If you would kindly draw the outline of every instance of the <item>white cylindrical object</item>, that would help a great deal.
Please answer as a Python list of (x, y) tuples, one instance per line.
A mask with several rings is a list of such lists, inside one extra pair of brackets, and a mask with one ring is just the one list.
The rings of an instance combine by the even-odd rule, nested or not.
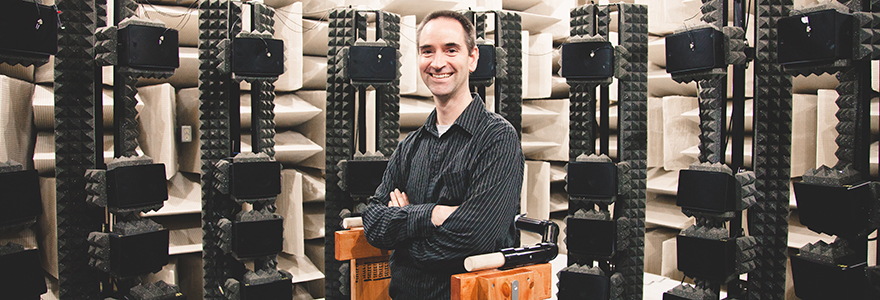
[(464, 261), (464, 265), (466, 270), (470, 272), (491, 269), (498, 268), (504, 265), (505, 261), (504, 255), (500, 252), (491, 253), (467, 257)]
[(343, 228), (348, 229), (350, 229), (356, 227), (363, 227), (362, 217), (351, 217), (349, 218), (344, 218), (342, 224)]

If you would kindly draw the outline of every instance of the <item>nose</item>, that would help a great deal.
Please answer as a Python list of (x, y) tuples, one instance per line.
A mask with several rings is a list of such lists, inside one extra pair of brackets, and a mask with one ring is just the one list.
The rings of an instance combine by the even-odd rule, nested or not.
[(432, 58), (430, 66), (434, 69), (442, 69), (447, 63), (446, 58), (442, 55), (434, 55), (434, 57)]

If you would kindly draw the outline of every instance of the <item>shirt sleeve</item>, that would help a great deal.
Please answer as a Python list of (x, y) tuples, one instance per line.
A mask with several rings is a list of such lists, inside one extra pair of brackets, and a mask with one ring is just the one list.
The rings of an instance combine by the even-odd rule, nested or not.
[(383, 249), (395, 249), (411, 238), (428, 236), (434, 231), (434, 227), (430, 220), (435, 204), (413, 204), (402, 207), (387, 207), (390, 200), (390, 194), (397, 186), (402, 159), (400, 153), (402, 148), (400, 144), (391, 157), (384, 173), (382, 182), (377, 189), (375, 195), (370, 197), (368, 205), (362, 215), (366, 238), (372, 246)]
[(418, 267), (425, 269), (448, 269), (451, 262), (458, 263), (467, 256), (500, 250), (501, 247), (509, 247), (512, 226), (519, 202), (523, 180), (524, 160), (519, 139), (512, 127), (505, 127), (475, 158), (475, 166), (469, 182), (470, 189), (461, 205), (450, 215), (448, 219), (431, 234), (414, 239), (407, 246), (407, 252)]

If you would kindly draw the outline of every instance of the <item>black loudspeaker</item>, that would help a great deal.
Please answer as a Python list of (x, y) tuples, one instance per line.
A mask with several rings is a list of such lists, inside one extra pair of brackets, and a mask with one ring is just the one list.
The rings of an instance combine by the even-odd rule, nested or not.
[(239, 199), (259, 199), (273, 197), (281, 193), (281, 171), (282, 167), (280, 163), (276, 161), (264, 161), (262, 162), (245, 162), (233, 163), (231, 167), (229, 182), (230, 180), (229, 193)]
[(350, 160), (346, 162), (347, 165), (344, 179), (349, 193), (354, 196), (373, 196), (377, 188), (382, 182), (383, 175), (388, 163), (387, 159), (381, 160)]
[(247, 37), (233, 39), (233, 43), (232, 72), (239, 76), (260, 77), (276, 77), (284, 73), (284, 46), (282, 40), (267, 38), (257, 38)]
[(282, 251), (283, 233), (283, 218), (279, 217), (274, 219), (254, 221), (235, 221), (233, 225), (233, 241), (232, 248), (238, 258), (250, 258), (278, 253)]
[(722, 172), (691, 170), (680, 170), (678, 188), (678, 193), (676, 204), (681, 207), (693, 210), (719, 213), (731, 211), (741, 210), (741, 201), (736, 201), (735, 196), (735, 191), (739, 186), (736, 180), (732, 175)]
[(614, 49), (610, 42), (580, 42), (576, 43), (567, 43), (562, 45), (562, 76), (568, 79), (580, 79), (593, 80), (604, 79), (612, 77), (614, 73)]
[(0, 225), (14, 224), (35, 218), (42, 213), (41, 198), (38, 174), (36, 170), (26, 170), (6, 173), (0, 173), (0, 192), (4, 193), (0, 200), (0, 205), (4, 208), (0, 210)]
[(0, 10), (0, 40), (2, 44), (0, 51), (8, 51), (42, 55), (54, 55), (57, 51), (58, 23), (59, 17), (55, 7), (37, 4), (32, 0), (23, 1), (19, 0), (8, 0), (3, 2), (3, 6)]
[(348, 68), (351, 81), (366, 82), (390, 82), (397, 78), (397, 52), (395, 48), (386, 46), (351, 46), (349, 53), (349, 63)]
[(700, 28), (670, 35), (666, 37), (666, 71), (672, 74), (687, 73), (701, 71), (705, 71), (717, 68), (726, 68), (726, 64), (723, 44), (724, 40), (723, 33), (713, 28)]
[(560, 271), (558, 284), (559, 290), (557, 296), (559, 300), (608, 300), (610, 296), (610, 281), (608, 277), (600, 275), (573, 272), (569, 271)]
[(40, 255), (38, 249), (33, 249), (9, 254), (0, 255), (0, 291), (3, 291), (3, 299), (40, 299), (40, 295), (47, 292), (46, 282), (44, 276), (44, 272), (41, 266)]
[(570, 162), (567, 166), (567, 192), (571, 197), (592, 198), (610, 198), (617, 195), (618, 182), (617, 167), (613, 162)]
[(163, 203), (168, 198), (167, 187), (164, 164), (150, 164), (148, 165), (141, 165), (117, 167), (106, 172), (107, 197), (108, 207), (119, 208), (135, 208), (149, 206)]
[(793, 185), (797, 203), (800, 222), (813, 231), (850, 238), (854, 237), (866, 231), (871, 208), (870, 203), (874, 201), (872, 192), (868, 183), (862, 183), (857, 185), (840, 187), (795, 182)]
[(482, 81), (489, 80), (495, 77), (496, 72), (495, 49), (494, 45), (477, 45), (479, 52), (479, 57), (477, 67), (474, 72), (470, 73), (469, 81)]
[(566, 242), (569, 255), (587, 258), (609, 258), (614, 254), (617, 240), (617, 230), (616, 221), (612, 220), (595, 220), (575, 218), (566, 218), (566, 224), (567, 238)]
[(777, 39), (778, 51), (777, 62), (784, 65), (804, 63), (830, 61), (852, 57), (853, 29), (853, 16), (841, 13), (835, 10), (823, 10), (800, 15), (782, 18), (777, 21), (778, 28)]
[(797, 297), (804, 300), (835, 299), (851, 299), (858, 300), (877, 299), (867, 297), (869, 285), (865, 273), (866, 262), (854, 264), (820, 262), (798, 255), (791, 256), (791, 267), (795, 293)]
[(158, 27), (131, 24), (123, 28), (119, 29), (117, 44), (119, 66), (130, 67), (138, 69), (159, 70), (173, 70), (179, 66), (179, 55), (178, 34), (177, 30)]
[(169, 255), (169, 231), (165, 229), (157, 231), (125, 236), (113, 233), (110, 234), (110, 258), (111, 272), (118, 276), (125, 277), (154, 272), (159, 270), (168, 263)]
[(258, 284), (246, 284), (242, 283), (240, 289), (240, 300), (288, 300), (293, 298), (293, 288), (291, 276), (282, 272), (283, 276), (280, 280)]
[(722, 280), (735, 273), (736, 253), (736, 239), (715, 240), (678, 235), (677, 238), (677, 268), (690, 277), (700, 277), (709, 279)]

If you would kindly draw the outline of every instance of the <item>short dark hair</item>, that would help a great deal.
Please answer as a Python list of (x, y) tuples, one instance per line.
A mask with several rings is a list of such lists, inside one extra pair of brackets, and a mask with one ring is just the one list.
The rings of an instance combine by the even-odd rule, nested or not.
[(435, 19), (442, 18), (447, 18), (452, 19), (460, 23), (465, 33), (465, 42), (468, 49), (468, 55), (472, 54), (474, 47), (476, 47), (476, 33), (475, 28), (471, 20), (468, 19), (464, 14), (450, 10), (438, 10), (440, 11), (435, 11), (426, 16), (417, 28), (417, 37), (416, 35), (417, 48), (422, 29), (427, 23)]

